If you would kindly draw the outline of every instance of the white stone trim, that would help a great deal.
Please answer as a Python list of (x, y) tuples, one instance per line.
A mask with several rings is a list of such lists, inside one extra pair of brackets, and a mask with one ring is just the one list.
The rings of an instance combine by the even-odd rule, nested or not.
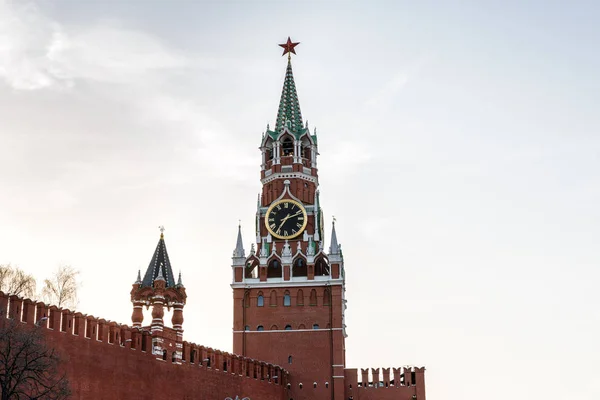
[(251, 331), (252, 330), (244, 331), (235, 331), (234, 329), (233, 333), (267, 333), (271, 332), (272, 333), (303, 332), (318, 332), (339, 331), (343, 329), (341, 328), (321, 328), (317, 329), (300, 329), (284, 330), (278, 329), (280, 330), (271, 330), (255, 331), (257, 330)]
[(310, 281), (293, 281), (269, 282), (258, 282), (254, 283), (248, 282), (242, 282), (232, 283), (231, 286), (233, 289), (240, 288), (273, 288), (296, 287), (326, 286), (342, 286), (345, 284), (341, 278), (337, 280), (317, 281), (316, 280)]
[(270, 176), (264, 178), (260, 180), (263, 185), (271, 182), (277, 179), (286, 179), (297, 178), (302, 179), (318, 184), (318, 180), (317, 177), (309, 175), (299, 172), (286, 173), (280, 172), (271, 174)]

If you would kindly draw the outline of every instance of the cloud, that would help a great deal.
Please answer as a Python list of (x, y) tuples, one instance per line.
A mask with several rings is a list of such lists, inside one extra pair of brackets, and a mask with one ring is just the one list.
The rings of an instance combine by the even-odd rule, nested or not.
[(0, 76), (11, 88), (19, 90), (34, 90), (52, 87), (70, 87), (79, 79), (109, 83), (143, 83), (149, 76), (166, 69), (184, 68), (192, 64), (187, 58), (169, 49), (159, 40), (151, 35), (126, 29), (113, 22), (100, 22), (79, 30), (66, 28), (57, 22), (43, 15), (35, 4), (30, 2), (16, 4), (5, 0), (0, 0)]
[(3, 0), (0, 0), (0, 75), (13, 89), (30, 90), (51, 86), (59, 77), (53, 75), (52, 70), (55, 69), (49, 56), (49, 49), (53, 47), (53, 43), (60, 31), (60, 26), (44, 17), (33, 3), (27, 3), (17, 4)]

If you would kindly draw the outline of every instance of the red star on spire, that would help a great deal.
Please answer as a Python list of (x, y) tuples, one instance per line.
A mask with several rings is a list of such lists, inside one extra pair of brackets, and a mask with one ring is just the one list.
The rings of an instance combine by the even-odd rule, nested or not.
[(287, 42), (283, 44), (280, 44), (278, 45), (284, 49), (282, 56), (288, 53), (291, 53), (296, 54), (295, 49), (294, 49), (300, 42), (293, 43), (290, 38), (291, 37), (288, 37)]

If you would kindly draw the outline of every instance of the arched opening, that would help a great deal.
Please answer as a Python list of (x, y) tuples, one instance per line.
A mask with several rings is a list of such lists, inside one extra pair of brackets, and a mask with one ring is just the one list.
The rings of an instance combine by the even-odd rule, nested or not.
[(196, 350), (192, 350), (190, 354), (190, 363), (194, 363), (195, 361), (196, 354)]
[(256, 261), (257, 260), (253, 260), (248, 262), (244, 270), (245, 278), (256, 278), (257, 272), (257, 268), (256, 268), (258, 264)]
[(244, 307), (249, 308), (250, 306), (250, 297), (248, 292), (246, 292), (244, 296)]
[(294, 144), (292, 140), (288, 135), (283, 141), (282, 144), (282, 155), (285, 156), (293, 156), (294, 152)]
[(177, 353), (174, 351), (172, 354), (172, 363), (175, 363), (177, 359)]
[(302, 148), (302, 157), (307, 160), (310, 161), (311, 159), (311, 151), (310, 147), (306, 146)]
[(291, 304), (291, 297), (289, 291), (286, 291), (284, 295), (284, 299), (283, 304), (284, 306), (289, 307)]
[(246, 325), (244, 329), (246, 331), (250, 331), (250, 326)]
[(302, 289), (299, 289), (297, 293), (297, 298), (296, 305), (299, 306), (303, 306), (304, 304), (304, 297)]
[(313, 324), (313, 330), (315, 330), (319, 329), (319, 324)]
[(292, 357), (290, 354), (288, 357), (288, 364), (292, 364)]
[(326, 262), (324, 258), (319, 258), (315, 263), (315, 276), (325, 276), (329, 275), (329, 267)]
[(329, 288), (327, 288), (324, 290), (323, 301), (323, 305), (326, 306), (330, 306), (331, 304), (331, 292)]
[(282, 276), (282, 271), (281, 264), (278, 259), (274, 259), (269, 262), (267, 270), (267, 278), (281, 278)]
[(272, 325), (270, 329), (271, 330), (278, 330), (278, 329), (277, 325)]
[(165, 362), (167, 359), (167, 351), (165, 348), (162, 352), (162, 358)]
[(312, 289), (310, 294), (309, 305), (312, 306), (316, 306), (317, 304), (317, 297), (316, 290), (314, 289)]
[(292, 330), (291, 324), (290, 326), (289, 324), (285, 326), (285, 330)]
[(262, 325), (258, 325), (257, 327), (257, 331), (264, 331), (264, 327)]
[(277, 295), (275, 291), (276, 290), (272, 290), (270, 296), (270, 307), (275, 307), (278, 305), (277, 302)]
[(257, 307), (263, 307), (264, 305), (264, 298), (262, 292), (259, 292), (258, 296), (257, 297)]
[(306, 277), (307, 275), (307, 266), (306, 262), (303, 258), (299, 257), (295, 261), (293, 265), (292, 276), (295, 277)]

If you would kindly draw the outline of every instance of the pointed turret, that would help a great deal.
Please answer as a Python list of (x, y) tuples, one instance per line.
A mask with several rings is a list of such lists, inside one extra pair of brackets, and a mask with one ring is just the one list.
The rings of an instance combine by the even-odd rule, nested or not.
[(331, 255), (340, 255), (340, 246), (338, 243), (337, 236), (335, 228), (335, 218), (332, 223), (332, 230), (330, 246), (329, 253)]
[(233, 256), (234, 258), (238, 258), (245, 257), (245, 251), (243, 247), (243, 243), (241, 231), (241, 225), (242, 224), (238, 225), (238, 232), (236, 246), (233, 252)]
[(293, 74), (291, 63), (291, 59), (288, 59), (288, 63), (277, 116), (275, 130), (278, 134), (286, 125), (290, 131), (296, 134), (304, 131), (303, 122)]
[(141, 274), (141, 270), (138, 269), (137, 279), (136, 280), (134, 284), (139, 285), (143, 284), (142, 283)]
[(165, 287), (171, 287), (175, 286), (175, 281), (164, 239), (164, 233), (162, 230), (161, 233), (160, 238), (152, 258), (142, 281), (142, 287), (152, 287), (154, 281), (160, 273), (165, 282)]
[(246, 258), (245, 255), (245, 251), (243, 245), (243, 241), (241, 231), (241, 223), (238, 227), (238, 232), (237, 236), (236, 245), (232, 255), (232, 267), (240, 266), (244, 266)]

